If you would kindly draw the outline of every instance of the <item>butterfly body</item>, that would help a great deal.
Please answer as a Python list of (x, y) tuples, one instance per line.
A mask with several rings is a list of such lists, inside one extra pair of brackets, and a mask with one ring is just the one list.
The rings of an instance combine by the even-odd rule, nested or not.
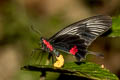
[(56, 57), (59, 57), (60, 53), (59, 54), (58, 50), (61, 50), (70, 54), (74, 55), (78, 61), (79, 61), (84, 58), (85, 58), (86, 55), (88, 51), (87, 49), (90, 44), (99, 36), (111, 28), (112, 22), (112, 21), (111, 17), (102, 15), (99, 15), (95, 16), (82, 20), (79, 21), (70, 25), (69, 25), (58, 32), (47, 40), (48, 39), (41, 38), (42, 45), (43, 49), (47, 51), (56, 55)]
[(59, 53), (48, 40), (42, 37), (41, 36), (42, 48), (42, 49), (46, 51), (47, 52), (55, 54), (55, 56), (59, 56)]

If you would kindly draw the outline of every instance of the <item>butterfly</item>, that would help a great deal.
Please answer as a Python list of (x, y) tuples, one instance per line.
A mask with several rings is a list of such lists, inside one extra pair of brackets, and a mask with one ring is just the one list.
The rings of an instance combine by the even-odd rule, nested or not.
[(60, 54), (59, 50), (63, 51), (69, 54), (71, 54), (76, 57), (77, 60), (80, 61), (84, 58), (85, 58), (85, 57), (88, 52), (88, 50), (87, 50), (89, 46), (98, 36), (102, 35), (102, 34), (110, 29), (112, 24), (112, 20), (110, 16), (100, 15), (96, 15), (98, 16), (93, 16), (83, 20), (81, 20), (72, 24), (71, 24), (59, 31), (51, 37), (48, 39), (47, 39), (43, 37), (41, 37), (42, 49), (50, 53), (55, 55), (56, 57), (56, 62), (54, 63), (54, 67), (58, 67), (58, 68), (63, 66), (64, 64), (64, 59), (62, 55)]

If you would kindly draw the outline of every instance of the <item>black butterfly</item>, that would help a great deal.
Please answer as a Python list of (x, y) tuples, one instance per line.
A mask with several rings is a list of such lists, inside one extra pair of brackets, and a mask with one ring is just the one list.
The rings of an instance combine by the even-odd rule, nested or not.
[(83, 58), (85, 58), (85, 54), (86, 55), (88, 51), (87, 49), (90, 44), (99, 36), (105, 32), (109, 29), (110, 29), (112, 24), (112, 20), (111, 17), (102, 15), (99, 15), (95, 16), (79, 21), (68, 26), (64, 28), (48, 39), (46, 39), (42, 37), (41, 40), (42, 44), (42, 48), (47, 51), (54, 54), (58, 57), (61, 54), (56, 50), (61, 50), (73, 55), (77, 58), (78, 62), (79, 61)]

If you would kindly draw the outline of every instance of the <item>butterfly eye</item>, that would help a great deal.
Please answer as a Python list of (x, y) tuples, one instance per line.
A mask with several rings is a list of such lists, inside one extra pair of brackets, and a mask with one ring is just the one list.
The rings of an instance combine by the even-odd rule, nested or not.
[(42, 37), (40, 37), (40, 41), (43, 41), (45, 39)]

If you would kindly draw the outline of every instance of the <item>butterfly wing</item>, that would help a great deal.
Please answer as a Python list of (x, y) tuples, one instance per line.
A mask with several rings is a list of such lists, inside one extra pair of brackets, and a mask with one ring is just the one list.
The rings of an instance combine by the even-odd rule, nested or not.
[(85, 55), (87, 51), (88, 50), (86, 50), (89, 45), (99, 36), (105, 32), (111, 27), (112, 23), (111, 17), (102, 15), (97, 15), (99, 16), (95, 16), (82, 20), (72, 24), (66, 27), (60, 31), (58, 32), (50, 38), (49, 39), (49, 40), (56, 49), (59, 49), (64, 51), (69, 52), (74, 55), (80, 58), (82, 57), (82, 59)]

